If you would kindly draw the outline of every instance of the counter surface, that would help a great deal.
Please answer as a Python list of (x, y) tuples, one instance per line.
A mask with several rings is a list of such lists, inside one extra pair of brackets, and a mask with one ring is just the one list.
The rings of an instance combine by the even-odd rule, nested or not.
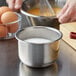
[(52, 64), (50, 67), (42, 69), (34, 69), (27, 67), (21, 63), (18, 57), (18, 49), (17, 40), (15, 39), (10, 39), (12, 40), (8, 40), (0, 41), (0, 76), (76, 76), (76, 58), (75, 60), (76, 56), (76, 51), (73, 49), (66, 43), (62, 40), (61, 39), (60, 46), (60, 47), (58, 59), (56, 62), (57, 63)]

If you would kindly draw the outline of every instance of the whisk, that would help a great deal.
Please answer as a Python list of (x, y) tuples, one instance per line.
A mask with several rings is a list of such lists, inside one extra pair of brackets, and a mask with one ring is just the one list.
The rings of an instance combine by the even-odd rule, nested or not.
[(40, 0), (40, 12), (41, 16), (54, 16), (55, 14), (55, 13), (51, 5), (48, 1), (49, 0)]

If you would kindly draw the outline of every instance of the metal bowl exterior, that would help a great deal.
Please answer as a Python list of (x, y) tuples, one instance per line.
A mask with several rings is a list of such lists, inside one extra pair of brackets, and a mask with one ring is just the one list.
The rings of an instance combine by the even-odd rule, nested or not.
[[(22, 62), (27, 65), (31, 67), (45, 67), (50, 65), (56, 60), (58, 56), (58, 52), (59, 46), (56, 44), (56, 46), (54, 44), (57, 42), (55, 42), (51, 44), (43, 44), (39, 45), (26, 43), (24, 45), (23, 43), (19, 41), (19, 45), (18, 43), (19, 49), (19, 57)], [(60, 42), (57, 41), (58, 44)], [(53, 47), (55, 46), (56, 48)], [(24, 46), (25, 46), (25, 47), (24, 48)], [(22, 58), (22, 56), (23, 56), (23, 57)]]
[[(22, 32), (20, 31), (16, 34), (16, 38), (18, 41), (18, 54), (21, 61), (26, 65), (32, 67), (41, 68), (42, 67), (46, 67), (50, 65), (56, 60), (58, 56), (59, 46), (59, 41), (62, 37), (62, 35), (60, 32), (60, 37), (56, 40), (51, 43), (50, 41), (50, 43), (38, 44), (31, 43), (27, 42), (25, 42), (18, 37), (18, 35)], [(47, 31), (48, 29), (47, 28), (42, 26), (43, 27), (39, 26), (40, 27), (36, 26), (35, 27), (37, 28), (32, 27), (28, 27), (29, 29), (33, 28), (36, 29), (39, 28), (37, 29), (44, 27), (42, 28), (46, 28)]]

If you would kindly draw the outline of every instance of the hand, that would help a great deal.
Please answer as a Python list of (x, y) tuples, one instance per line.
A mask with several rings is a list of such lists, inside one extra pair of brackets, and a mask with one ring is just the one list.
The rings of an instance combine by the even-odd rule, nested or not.
[(76, 0), (68, 0), (65, 5), (62, 9), (61, 11), (57, 16), (59, 20), (60, 23), (63, 23), (76, 21)]
[(21, 8), (22, 4), (22, 0), (6, 0), (7, 3), (9, 7), (10, 8), (14, 10), (17, 10)]

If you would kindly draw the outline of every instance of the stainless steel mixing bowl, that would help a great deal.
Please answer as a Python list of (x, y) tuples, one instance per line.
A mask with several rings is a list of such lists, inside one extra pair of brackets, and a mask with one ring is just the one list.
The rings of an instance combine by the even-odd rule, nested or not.
[[(27, 13), (27, 10), (31, 9), (36, 6), (38, 5), (39, 1), (40, 0), (25, 0), (22, 5), (21, 12), (24, 16), (26, 18), (25, 22), (26, 21), (29, 26), (47, 26), (52, 27), (58, 29), (59, 29), (59, 24), (60, 24), (56, 16), (51, 16), (47, 17), (43, 16), (39, 16), (33, 15), (29, 13)], [(66, 0), (48, 0), (50, 4), (54, 7), (62, 7), (64, 5), (65, 1)]]
[[(17, 32), (16, 34), (16, 38), (18, 41), (18, 47), (19, 57), (22, 62), (26, 65), (32, 67), (36, 67), (36, 68), (49, 66), (50, 65), (56, 60), (58, 56), (59, 46), (59, 41), (62, 37), (62, 33), (58, 30), (54, 28), (41, 26), (35, 26), (33, 27), (28, 27), (22, 30)], [(31, 39), (32, 38), (40, 38), (49, 40), (49, 42), (41, 42), (43, 41), (37, 42), (38, 41), (35, 42), (27, 41), (27, 39)]]

